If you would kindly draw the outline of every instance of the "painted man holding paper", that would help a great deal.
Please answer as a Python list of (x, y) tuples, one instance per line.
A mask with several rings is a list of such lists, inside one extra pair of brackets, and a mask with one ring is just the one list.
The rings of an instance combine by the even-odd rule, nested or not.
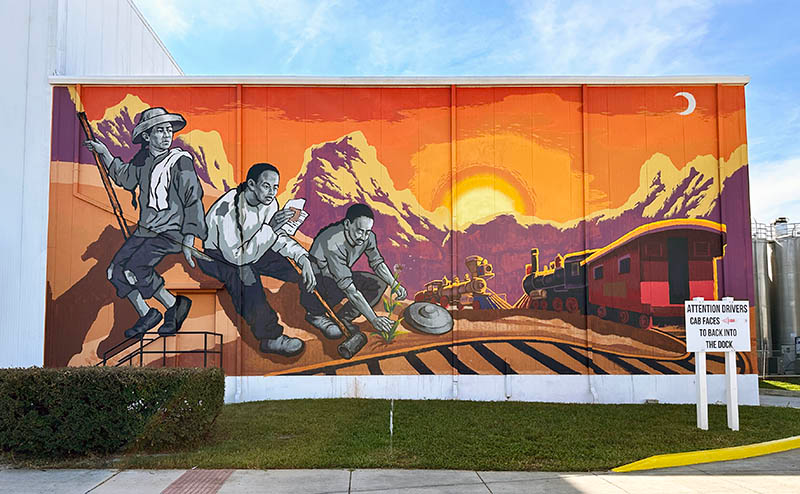
[[(267, 163), (257, 163), (250, 168), (245, 181), (219, 198), (206, 213), (208, 236), (204, 243), (204, 249), (209, 259), (198, 258), (198, 264), (205, 273), (223, 282), (232, 299), (237, 312), (243, 317), (260, 343), (261, 352), (293, 357), (303, 351), (304, 345), (302, 340), (284, 335), (276, 313), (267, 300), (260, 276), (268, 276), (287, 282), (302, 284), (300, 290), (313, 291), (316, 281), (307, 251), (290, 236), (287, 223), (300, 221), (301, 212), (290, 207), (280, 210), (275, 197), (278, 191), (280, 175), (276, 167)], [(303, 270), (300, 276), (288, 260), (292, 260)]]

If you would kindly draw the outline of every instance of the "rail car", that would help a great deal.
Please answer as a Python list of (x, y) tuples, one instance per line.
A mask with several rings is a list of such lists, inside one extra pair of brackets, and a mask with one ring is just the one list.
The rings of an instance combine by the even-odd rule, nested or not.
[(540, 268), (538, 248), (531, 249), (531, 264), (526, 265), (526, 274), (522, 283), (525, 295), (514, 307), (590, 314), (605, 319), (645, 328), (650, 327), (654, 318), (677, 318), (683, 316), (684, 301), (697, 297), (717, 299), (717, 263), (723, 257), (726, 234), (725, 225), (707, 220), (695, 219), (676, 219), (659, 221), (638, 227), (602, 248), (556, 256), (552, 262)]
[(507, 309), (511, 307), (504, 297), (493, 292), (487, 285), (487, 280), (495, 276), (492, 265), (485, 259), (480, 256), (473, 255), (465, 258), (465, 264), (468, 270), (463, 281), (456, 277), (451, 281), (446, 277), (426, 283), (424, 290), (417, 292), (414, 297), (414, 301), (420, 301), (436, 303), (444, 307), (456, 306), (459, 310), (469, 307), (476, 309)]

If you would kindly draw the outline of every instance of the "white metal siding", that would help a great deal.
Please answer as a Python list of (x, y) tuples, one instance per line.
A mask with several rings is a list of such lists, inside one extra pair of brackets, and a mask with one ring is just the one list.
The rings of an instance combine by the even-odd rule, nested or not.
[(0, 356), (0, 367), (41, 365), (43, 360), (44, 331), (47, 206), (49, 176), (50, 106), (50, 92), (47, 67), (52, 45), (48, 27), (57, 16), (57, 2), (8, 2), (3, 4), (2, 15), (5, 26), (3, 45), (13, 49), (5, 50), (3, 87), (0, 98), (3, 117), (0, 130), (8, 143), (0, 173), (0, 210), (3, 216), (3, 231), (0, 237)]
[(176, 76), (182, 72), (158, 39), (128, 0), (41, 0), (32, 2), (0, 1), (0, 17), (5, 22), (0, 41), (5, 48), (1, 60), (5, 71), (0, 92), (0, 106), (3, 112), (0, 127), (6, 146), (0, 171), (0, 208), (3, 228), (0, 239), (0, 367), (43, 365), (45, 307), (51, 111), (52, 91), (48, 78), (53, 75), (74, 76), (120, 76), (153, 75)]
[(59, 0), (65, 7), (59, 21), (64, 35), (65, 51), (66, 57), (58, 68), (58, 75), (179, 75), (183, 73), (163, 45), (129, 0), (110, 1), (106, 0)]

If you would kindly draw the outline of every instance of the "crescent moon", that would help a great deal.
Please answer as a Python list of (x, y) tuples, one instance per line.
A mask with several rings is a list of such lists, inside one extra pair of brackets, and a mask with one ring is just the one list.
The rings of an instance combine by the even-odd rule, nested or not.
[(695, 110), (696, 106), (696, 101), (694, 97), (691, 93), (687, 92), (678, 92), (673, 96), (678, 97), (684, 97), (687, 101), (688, 105), (686, 109), (682, 112), (678, 112), (679, 115), (689, 115)]

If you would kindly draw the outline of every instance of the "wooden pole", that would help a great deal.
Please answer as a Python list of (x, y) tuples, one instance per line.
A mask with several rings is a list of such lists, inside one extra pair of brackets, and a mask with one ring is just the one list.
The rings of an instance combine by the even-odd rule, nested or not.
[(697, 412), (697, 427), (703, 430), (708, 430), (708, 397), (707, 386), (706, 363), (706, 351), (695, 352), (695, 365), (697, 397), (697, 402), (696, 406)]
[[(726, 393), (727, 411), (727, 424), (730, 429), (734, 431), (739, 431), (738, 388), (736, 361), (736, 351), (727, 351), (724, 353), (725, 359)], [(733, 297), (723, 297), (723, 301), (733, 302)]]
[[(130, 237), (131, 233), (125, 220), (123, 211), (119, 202), (107, 171), (97, 152), (93, 150), (92, 154), (99, 172), (114, 214), (122, 231), (123, 236), (126, 240)], [(85, 112), (78, 112), (78, 118), (85, 135), (87, 139), (95, 141), (96, 139)]]

